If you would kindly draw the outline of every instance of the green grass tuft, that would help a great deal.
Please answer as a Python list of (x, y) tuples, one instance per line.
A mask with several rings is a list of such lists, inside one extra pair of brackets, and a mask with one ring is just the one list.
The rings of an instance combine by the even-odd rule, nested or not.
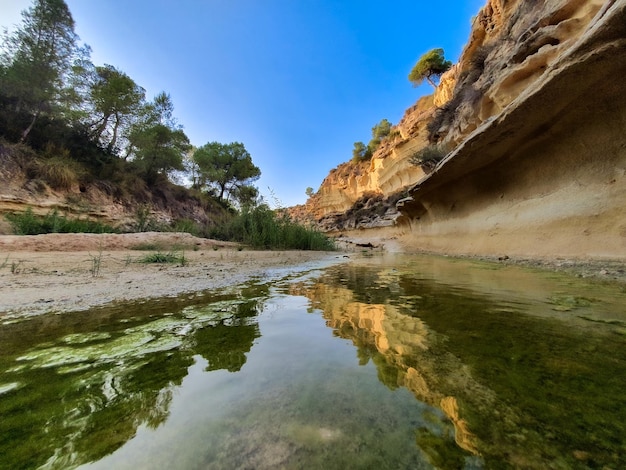
[(111, 226), (87, 219), (75, 218), (71, 219), (64, 215), (60, 215), (57, 209), (55, 209), (44, 216), (36, 216), (30, 207), (25, 212), (8, 214), (5, 216), (11, 225), (15, 234), (20, 235), (34, 235), (52, 233), (114, 233), (117, 231)]
[(180, 255), (173, 252), (164, 253), (160, 252), (157, 252), (146, 255), (139, 260), (140, 263), (149, 264), (174, 264), (178, 263), (184, 266), (187, 264), (187, 260), (185, 257), (184, 252)]

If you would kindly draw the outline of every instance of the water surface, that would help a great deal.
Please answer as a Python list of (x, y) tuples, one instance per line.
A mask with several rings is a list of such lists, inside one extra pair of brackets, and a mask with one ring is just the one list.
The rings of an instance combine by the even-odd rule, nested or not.
[(595, 283), (555, 273), (435, 257), (389, 255), (369, 257), (269, 282), (261, 281), (188, 300), (137, 303), (86, 312), (4, 321), (0, 327), (0, 468), (181, 468), (186, 469), (281, 468), (620, 468), (626, 465), (626, 292), (621, 286)]

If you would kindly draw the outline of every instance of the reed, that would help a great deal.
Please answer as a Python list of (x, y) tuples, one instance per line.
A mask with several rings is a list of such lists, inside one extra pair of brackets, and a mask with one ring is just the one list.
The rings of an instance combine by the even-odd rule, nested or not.
[(311, 227), (305, 227), (294, 222), (286, 215), (279, 215), (264, 204), (250, 208), (244, 208), (240, 213), (230, 220), (212, 229), (210, 237), (225, 240), (237, 241), (255, 248), (264, 249), (284, 249), (330, 251), (335, 250), (334, 243), (327, 236)]

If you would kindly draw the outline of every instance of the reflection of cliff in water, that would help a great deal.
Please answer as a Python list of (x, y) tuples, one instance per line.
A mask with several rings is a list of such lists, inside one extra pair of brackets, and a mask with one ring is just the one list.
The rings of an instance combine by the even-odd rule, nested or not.
[(197, 354), (208, 360), (208, 370), (224, 369), (233, 372), (241, 369), (259, 331), (256, 317), (259, 306), (259, 298), (247, 299), (241, 295), (267, 294), (267, 288), (253, 292), (235, 293), (208, 299), (209, 304), (201, 308), (156, 304), (136, 305), (134, 309), (122, 308), (107, 312), (68, 314), (55, 328), (55, 321), (46, 316), (0, 326), (0, 341), (4, 339), (0, 361), (0, 371), (18, 388), (13, 392), (0, 394), (0, 451), (4, 462), (20, 462), (26, 467), (66, 468), (98, 460), (118, 449), (134, 436), (139, 426), (155, 428), (167, 420), (174, 389), (181, 384)]
[[(517, 299), (506, 303), (490, 294), (433, 281), (436, 276), (409, 270), (401, 272), (394, 268), (343, 265), (330, 268), (318, 282), (293, 287), (292, 292), (307, 296), (322, 313), (337, 335), (351, 340), (356, 347), (360, 363), (375, 362), (381, 382), (391, 388), (406, 387), (420, 400), (442, 409), (454, 424), (456, 447), (442, 436), (429, 435), (424, 429), (418, 433), (418, 443), (434, 464), (443, 468), (456, 468), (454, 462), (462, 462), (462, 451), (482, 456), (488, 466), (516, 466), (541, 469), (546, 460), (562, 459), (563, 468), (579, 465), (581, 458), (609, 465), (616, 465), (615, 438), (623, 434), (626, 411), (622, 408), (616, 418), (614, 402), (625, 399), (623, 389), (615, 379), (623, 374), (626, 357), (623, 337), (595, 329), (579, 329), (575, 323), (526, 314), (527, 305)], [(542, 288), (548, 290), (551, 286), (544, 281)]]
[[(370, 360), (376, 365), (379, 380), (391, 389), (405, 387), (413, 392), (419, 400), (443, 410), (454, 425), (455, 436), (430, 436), (425, 429), (419, 431), (418, 440), (424, 441), (423, 450), (428, 453), (432, 447), (431, 457), (445, 451), (447, 465), (440, 468), (454, 468), (454, 464), (463, 462), (464, 451), (477, 455), (476, 437), (470, 433), (464, 420), (460, 418), (455, 397), (447, 394), (445, 389), (436, 387), (444, 373), (448, 375), (445, 380), (454, 386), (448, 388), (448, 392), (457, 392), (473, 380), (455, 358), (434, 354), (429, 345), (435, 338), (423, 321), (400, 312), (396, 306), (390, 305), (390, 301), (399, 294), (397, 282), (382, 283), (378, 272), (356, 269), (346, 265), (333, 269), (312, 287), (295, 286), (291, 293), (307, 296), (315, 307), (320, 309), (329, 326), (333, 328), (338, 336), (351, 340), (356, 347), (359, 364), (366, 365)], [(485, 395), (489, 394), (477, 384), (472, 382), (472, 388), (479, 389)], [(456, 448), (455, 441), (461, 449)]]

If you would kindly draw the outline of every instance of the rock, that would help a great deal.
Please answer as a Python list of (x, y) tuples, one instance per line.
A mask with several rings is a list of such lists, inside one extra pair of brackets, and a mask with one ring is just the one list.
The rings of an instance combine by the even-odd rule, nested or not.
[[(422, 98), (409, 109), (396, 127), (400, 135), (382, 144), (369, 163), (346, 163), (331, 171), (315, 196), (308, 201), (304, 212), (324, 230), (371, 231), (373, 238), (398, 237), (394, 244), (402, 249), (497, 256), (504, 251), (510, 256), (612, 257), (623, 260), (626, 252), (626, 135), (622, 129), (626, 118), (626, 82), (620, 79), (626, 70), (626, 0), (547, 0), (540, 2), (488, 0), (473, 22), (469, 41), (458, 62), (443, 78), (433, 97)], [(427, 145), (435, 139), (452, 150), (429, 175), (410, 163), (410, 156)], [(377, 194), (381, 205), (393, 195), (399, 195), (396, 215), (370, 207), (366, 216), (357, 205), (369, 193)]]

